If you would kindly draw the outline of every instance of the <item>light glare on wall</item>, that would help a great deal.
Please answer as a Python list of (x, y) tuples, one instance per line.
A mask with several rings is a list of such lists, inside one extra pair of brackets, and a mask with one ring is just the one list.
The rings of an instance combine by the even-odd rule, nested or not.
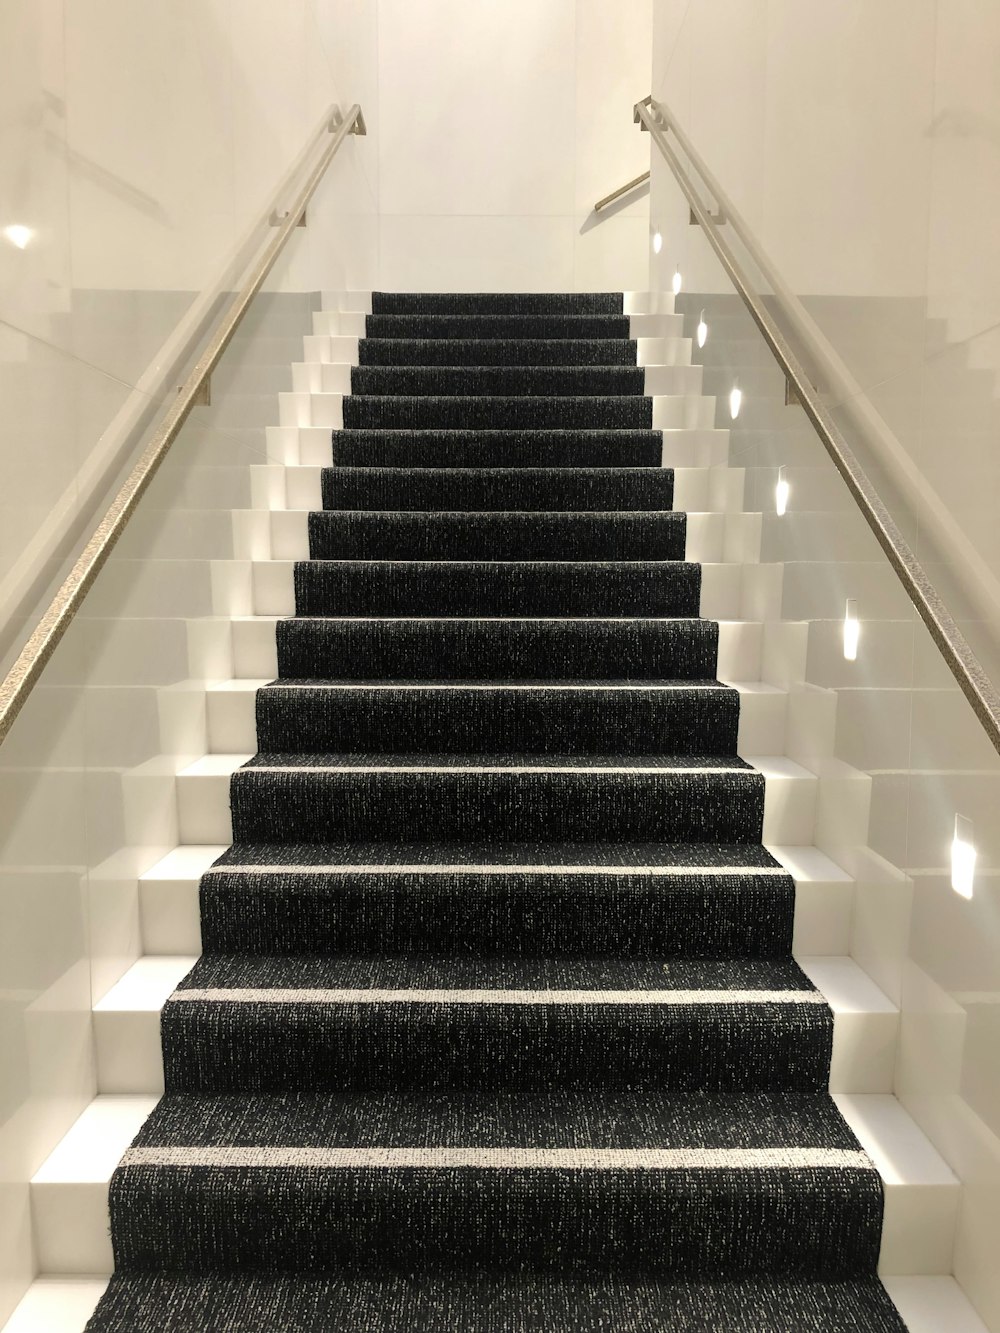
[(790, 489), (789, 484), (785, 478), (784, 474), (785, 470), (783, 466), (778, 469), (778, 477), (775, 490), (775, 507), (777, 516), (783, 516), (786, 512)]
[(700, 349), (704, 347), (708, 337), (708, 326), (705, 320), (705, 312), (702, 310), (699, 317), (699, 321), (696, 332), (697, 344)]
[(856, 661), (860, 635), (860, 623), (858, 619), (856, 599), (847, 599), (843, 629), (843, 648), (845, 660)]
[(661, 253), (663, 242), (663, 237), (660, 231), (656, 231), (653, 236), (652, 241), (652, 248), (654, 253), (657, 254)]
[(22, 224), (11, 224), (3, 228), (3, 235), (6, 240), (20, 250), (24, 250), (33, 238), (34, 232), (32, 228)]
[(738, 379), (734, 383), (729, 396), (729, 407), (731, 419), (735, 420), (738, 416), (741, 409), (742, 401), (742, 391)]
[(956, 893), (968, 899), (972, 898), (977, 852), (974, 843), (972, 821), (966, 817), (956, 814), (951, 852), (951, 886)]
[(678, 267), (672, 279), (672, 289), (675, 296), (680, 293), (682, 286), (682, 276)]

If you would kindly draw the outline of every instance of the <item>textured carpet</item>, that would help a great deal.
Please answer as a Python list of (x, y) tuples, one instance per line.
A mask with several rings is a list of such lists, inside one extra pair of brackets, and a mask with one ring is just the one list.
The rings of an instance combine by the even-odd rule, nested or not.
[(309, 558), (295, 565), (296, 615), (277, 624), (279, 679), (257, 691), (258, 754), (231, 779), (234, 844), (205, 875), (199, 888), (204, 954), (162, 1010), (165, 1094), (113, 1177), (110, 1201), (116, 1273), (88, 1328), (94, 1333), (803, 1333), (900, 1333), (903, 1327), (876, 1275), (882, 1215), (882, 1182), (828, 1095), (833, 1015), (791, 956), (795, 883), (762, 846), (764, 778), (737, 756), (739, 693), (716, 679), (719, 626), (700, 618), (701, 567), (686, 560), (686, 515), (677, 512), (621, 295), (376, 294), (322, 487), (323, 510), (309, 516)]

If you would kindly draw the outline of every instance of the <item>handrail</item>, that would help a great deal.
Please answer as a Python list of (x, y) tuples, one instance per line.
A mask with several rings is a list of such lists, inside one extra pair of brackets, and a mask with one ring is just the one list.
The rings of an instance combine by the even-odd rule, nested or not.
[(994, 748), (1000, 751), (1000, 695), (895, 523), (889, 511), (859, 463), (728, 243), (722, 237), (666, 135), (671, 132), (732, 228), (783, 304), (784, 284), (736, 210), (665, 105), (648, 99), (634, 106), (634, 120), (648, 130), (675, 177), (696, 220), (783, 371), (793, 390), (944, 658), (955, 679), (972, 706)]
[(216, 322), (208, 342), (150, 440), (3, 680), (0, 684), (0, 743), (4, 740), (44, 668), (56, 648), (186, 420), (254, 298), (301, 218), (328, 166), (348, 134), (365, 135), (366, 129), (360, 106), (355, 104), (343, 117), (335, 105), (326, 114), (318, 139), (329, 133), (330, 138), (274, 234), (249, 271), (243, 286)]
[(599, 200), (595, 203), (593, 211), (597, 213), (610, 204), (639, 186), (649, 181), (651, 173), (647, 170), (635, 178)]

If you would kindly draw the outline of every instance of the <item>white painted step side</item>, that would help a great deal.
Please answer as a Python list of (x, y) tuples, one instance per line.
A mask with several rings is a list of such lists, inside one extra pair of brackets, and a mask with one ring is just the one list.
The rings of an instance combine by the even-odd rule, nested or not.
[(847, 956), (850, 951), (851, 926), (856, 885), (855, 880), (829, 857), (814, 846), (774, 845), (766, 844), (766, 850), (794, 877), (796, 888), (795, 913), (793, 931), (793, 955), (798, 959), (811, 956)]
[(141, 936), (145, 955), (175, 955), (200, 954), (202, 947), (198, 888), (201, 877), (227, 848), (220, 844), (177, 846), (141, 876), (138, 881)]
[[(108, 1278), (41, 1277), (36, 1279), (0, 1333), (82, 1333), (107, 1285)], [(953, 1277), (885, 1277), (883, 1283), (900, 1312), (909, 1333), (989, 1333)]]
[(959, 1180), (894, 1096), (881, 1094), (834, 1094), (834, 1100), (858, 1139), (878, 1167), (884, 1183), (885, 1207), (879, 1270), (882, 1276), (927, 1275), (948, 1275), (951, 1271), (955, 1227), (961, 1191)]
[(345, 290), (343, 291), (322, 291), (321, 296), (321, 310), (333, 312), (342, 311), (355, 312), (365, 314), (372, 313), (372, 292), (368, 290)]
[[(164, 1004), (196, 961), (195, 956), (149, 956), (139, 959), (95, 1007), (93, 1017), (99, 1093), (124, 1094), (164, 1091), (159, 1017)], [(835, 1015), (830, 1087), (833, 1092), (870, 1093), (891, 1091), (898, 1010), (851, 958), (799, 958), (801, 967), (827, 999)]]
[(89, 1105), (30, 1181), (30, 1194), (38, 1268), (40, 1272), (79, 1275), (110, 1274), (114, 1266), (109, 1232), (108, 1185), (119, 1160), (156, 1104), (156, 1096), (98, 1097)]
[(359, 364), (359, 338), (331, 336), (326, 334), (306, 334), (303, 339), (303, 362), (355, 364)]
[(901, 1315), (909, 1333), (990, 1333), (954, 1278), (949, 1276), (883, 1276), (883, 1283)]
[(0, 1333), (84, 1333), (85, 1328), (108, 1284), (108, 1277), (83, 1277), (54, 1276), (36, 1278), (29, 1288)]

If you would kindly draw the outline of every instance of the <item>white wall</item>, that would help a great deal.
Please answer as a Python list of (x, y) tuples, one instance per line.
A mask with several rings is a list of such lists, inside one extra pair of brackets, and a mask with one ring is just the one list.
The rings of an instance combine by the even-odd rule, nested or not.
[[(331, 104), (349, 105), (374, 85), (374, 6), (365, 0), (342, 0), (318, 10), (312, 0), (291, 0), (278, 6), (229, 0), (173, 0), (167, 5), (137, 5), (128, 0), (9, 0), (0, 7), (0, 398), (0, 628), (40, 576), (57, 574), (56, 541), (84, 503), (86, 469), (113, 452), (116, 417), (147, 394), (142, 376), (195, 296), (215, 283)], [(315, 232), (297, 242), (273, 285), (297, 286), (303, 265), (332, 286), (372, 282), (375, 169), (366, 172), (364, 140), (344, 144), (314, 211)], [(23, 249), (2, 235), (14, 223), (31, 229)]]
[[(771, 258), (856, 379), (857, 399), (833, 406), (845, 430), (856, 429), (860, 409), (870, 409), (894, 437), (902, 465), (925, 493), (922, 505), (898, 487), (899, 469), (878, 479), (933, 580), (941, 586), (993, 671), (1000, 613), (1000, 402), (1000, 259), (996, 223), (1000, 186), (1000, 9), (993, 0), (841, 0), (654, 0), (654, 96), (671, 107)], [(915, 624), (885, 561), (853, 519), (853, 506), (798, 412), (782, 407), (779, 376), (768, 418), (757, 369), (748, 371), (748, 403), (732, 437), (764, 516), (768, 557), (785, 561), (785, 615), (810, 620), (810, 680), (838, 689), (837, 754), (872, 776), (868, 846), (848, 850), (859, 883), (852, 951), (902, 1009), (896, 1092), (964, 1182), (953, 1269), (990, 1328), (1000, 1330), (1000, 1002), (1000, 855), (994, 839), (997, 757), (922, 626)], [(694, 289), (723, 290), (718, 271), (705, 268), (707, 248), (687, 222), (666, 167), (655, 163), (650, 220), (666, 235), (653, 284), (666, 285), (678, 259)], [(954, 813), (971, 816), (980, 858), (971, 902), (950, 890), (948, 852)], [(740, 357), (766, 363), (749, 322), (731, 314), (728, 335), (744, 341), (708, 350), (730, 379)], [(840, 662), (837, 647), (844, 596), (860, 598), (864, 639), (856, 665)], [(794, 493), (786, 519), (773, 516), (775, 467), (785, 463)]]
[(648, 205), (644, 191), (598, 222), (592, 214), (593, 202), (649, 167), (648, 144), (632, 127), (631, 106), (649, 90), (652, 0), (630, 0), (611, 6), (604, 0), (420, 0), (378, 0), (378, 98), (372, 122), (378, 140), (379, 282), (383, 289), (620, 289), (647, 285)]

